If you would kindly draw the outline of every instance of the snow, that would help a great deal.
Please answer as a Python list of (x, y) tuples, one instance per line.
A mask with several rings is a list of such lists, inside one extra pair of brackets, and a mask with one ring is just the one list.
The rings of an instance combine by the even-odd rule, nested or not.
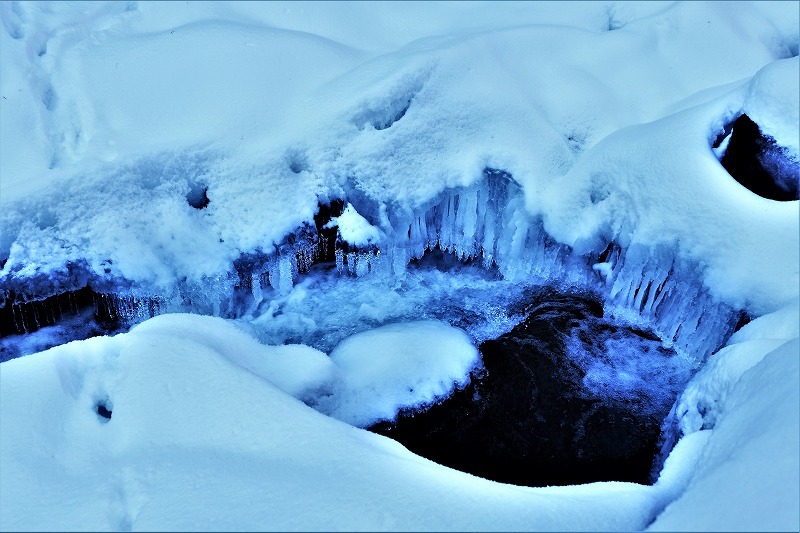
[(798, 135), (797, 125), (800, 121), (800, 86), (796, 75), (800, 69), (800, 58), (796, 57), (774, 62), (761, 69), (751, 81), (743, 107), (745, 113), (758, 124), (763, 124), (762, 133), (773, 137), (779, 145), (788, 149), (796, 161), (800, 156), (800, 139)]
[(649, 529), (656, 531), (692, 531), (709, 530), (742, 531), (783, 531), (796, 530), (800, 524), (800, 416), (800, 396), (797, 385), (800, 380), (800, 342), (795, 338), (768, 352), (762, 362), (743, 374), (724, 402), (724, 416), (719, 419), (698, 462), (698, 467), (686, 492), (671, 504)]
[(767, 354), (800, 337), (800, 306), (795, 302), (778, 311), (760, 317), (749, 323), (731, 337), (727, 345), (712, 356), (690, 383), (677, 402), (677, 409), (683, 433), (689, 433), (708, 427), (712, 427), (719, 416), (726, 396), (733, 385), (739, 381), (745, 373), (762, 361)]
[(800, 306), (795, 302), (778, 311), (761, 317), (746, 325), (731, 338), (728, 345), (715, 354), (695, 376), (677, 402), (677, 415), (684, 440), (707, 433), (707, 441), (685, 492), (662, 513), (649, 529), (660, 531), (784, 531), (797, 529), (800, 521), (800, 397), (798, 393), (800, 380)]
[(341, 215), (333, 218), (325, 227), (338, 227), (338, 231), (343, 241), (356, 246), (362, 246), (370, 244), (377, 244), (381, 238), (379, 230), (370, 224), (364, 217), (359, 214), (351, 204), (348, 204)]
[(415, 322), (390, 324), (354, 335), (346, 339), (331, 352), (330, 358), (344, 376), (341, 385), (335, 389), (330, 397), (322, 399), (318, 408), (334, 417), (360, 427), (365, 427), (381, 420), (394, 420), (401, 408), (428, 405), (449, 395), (455, 387), (464, 386), (469, 380), (469, 372), (478, 365), (479, 357), (477, 350), (463, 332), (439, 321), (417, 321)]
[[(600, 483), (577, 487), (534, 489), (495, 483), (442, 467), (412, 454), (397, 443), (324, 416), (288, 395), (265, 377), (288, 368), (286, 358), (275, 347), (260, 346), (220, 318), (168, 314), (151, 320), (125, 334), (66, 344), (38, 354), (3, 363), (0, 367), (0, 465), (0, 529), (58, 530), (73, 526), (84, 530), (196, 529), (361, 530), (554, 530), (638, 529), (677, 492), (675, 483), (647, 487), (626, 483)], [(423, 331), (444, 335), (442, 346), (459, 345), (457, 337), (441, 325), (419, 324)], [(310, 352), (292, 362), (296, 369), (314, 367), (320, 360)], [(112, 407), (110, 421), (99, 416), (94, 408), (100, 400)]]
[[(800, 214), (797, 201), (775, 202), (752, 194), (726, 173), (711, 143), (739, 114), (746, 113), (798, 162), (800, 6), (795, 2), (576, 2), (572, 3), (338, 2), (2, 2), (0, 17), (0, 293), (36, 300), (90, 284), (136, 323), (148, 318), (148, 297), (163, 311), (186, 311), (238, 318), (232, 321), (177, 313), (153, 318), (120, 335), (70, 343), (0, 364), (0, 529), (416, 529), (581, 530), (662, 529), (798, 529), (798, 381)], [(651, 327), (686, 360), (702, 366), (676, 403), (674, 424), (681, 436), (653, 487), (604, 482), (580, 487), (529, 489), (488, 482), (424, 461), (393, 442), (352, 427), (394, 417), (399, 409), (431, 403), (463, 382), (477, 362), (475, 344), (509, 330), (520, 320), (508, 307), (532, 286), (549, 283), (583, 287), (599, 294), (609, 315)], [(363, 249), (336, 256), (338, 269), (305, 272), (298, 259), (319, 203), (346, 200), (345, 211), (331, 221), (342, 241)], [(27, 354), (66, 340), (78, 317), (31, 337), (2, 339), (3, 352)], [(410, 266), (436, 244), (454, 259), (441, 269)], [(235, 262), (256, 256), (244, 296)], [(203, 189), (210, 203), (199, 210), (186, 197)], [(114, 415), (107, 422), (92, 410), (107, 399)], [(756, 319), (730, 337), (740, 311)], [(613, 377), (621, 395), (633, 392), (621, 374)], [(593, 369), (587, 380), (606, 380), (605, 369)]]
[[(243, 253), (271, 253), (296, 227), (311, 220), (319, 199), (344, 196), (367, 223), (387, 235), (386, 245), (402, 247), (407, 225), (443, 196), (480, 183), (485, 167), (504, 169), (523, 187), (526, 204), (514, 224), (520, 228), (541, 217), (550, 237), (583, 253), (610, 240), (673, 246), (673, 255), (709, 265), (701, 281), (721, 301), (759, 313), (772, 311), (798, 292), (793, 260), (797, 214), (788, 204), (762, 217), (764, 207), (747, 193), (731, 196), (727, 174), (708, 155), (708, 130), (744, 107), (764, 108), (764, 121), (778, 114), (759, 102), (795, 101), (797, 60), (782, 60), (796, 49), (797, 28), (788, 23), (797, 6), (741, 4), (734, 11), (715, 3), (577, 3), (569, 15), (551, 5), (511, 4), (500, 10), (490, 4), (386, 4), (376, 15), (364, 5), (203, 4), (195, 7), (145, 3), (91, 5), (10, 4), (4, 7), (3, 55), (3, 114), (2, 223), (0, 256), (8, 258), (2, 278), (44, 294), (55, 290), (35, 278), (82, 262), (91, 276), (159, 295), (192, 292), (210, 285), (229, 292), (232, 260)], [(720, 248), (719, 212), (754, 213), (739, 222), (737, 246)], [(197, 184), (208, 187), (209, 206), (200, 213), (180, 204)], [(714, 89), (744, 83), (777, 59), (783, 75), (763, 73), (741, 92)], [(757, 275), (766, 265), (738, 259), (743, 245), (749, 257), (777, 259), (770, 276)], [(676, 206), (671, 199), (687, 190), (693, 201)], [(775, 124), (790, 135), (792, 123), (788, 115)], [(701, 199), (710, 194), (719, 200), (712, 213)], [(466, 220), (468, 232), (453, 244), (473, 248)], [(630, 174), (618, 168), (621, 163), (648, 171)], [(506, 259), (518, 257), (521, 240)]]

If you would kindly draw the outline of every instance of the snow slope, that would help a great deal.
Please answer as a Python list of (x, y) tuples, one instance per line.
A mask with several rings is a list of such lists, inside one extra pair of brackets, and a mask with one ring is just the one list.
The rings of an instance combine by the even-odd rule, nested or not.
[[(448, 469), (414, 455), (395, 442), (322, 415), (289, 395), (317, 387), (324, 354), (307, 352), (288, 363), (282, 348), (261, 346), (222, 319), (187, 315), (165, 315), (151, 320), (122, 335), (71, 343), (0, 365), (0, 465), (0, 528), (4, 530), (425, 530), (638, 530), (676, 493), (677, 481), (651, 487), (622, 483), (600, 483), (578, 487), (535, 489), (499, 484)], [(96, 413), (98, 401), (112, 412), (109, 420)], [(442, 342), (453, 342), (451, 333), (444, 329)], [(422, 323), (430, 336), (433, 325)], [(676, 475), (688, 466), (677, 464)]]
[(760, 318), (741, 329), (727, 347), (719, 351), (698, 375), (679, 401), (678, 408), (684, 433), (691, 435), (711, 433), (687, 491), (667, 508), (649, 529), (656, 531), (792, 531), (800, 525), (800, 386), (800, 313), (794, 304), (778, 312)]

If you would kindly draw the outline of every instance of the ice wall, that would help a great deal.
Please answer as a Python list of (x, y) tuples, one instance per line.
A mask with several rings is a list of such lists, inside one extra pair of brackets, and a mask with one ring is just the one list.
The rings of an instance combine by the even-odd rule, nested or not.
[[(261, 304), (291, 291), (296, 281), (316, 264), (327, 264), (347, 276), (402, 276), (409, 262), (436, 248), (453, 254), (462, 261), (477, 260), (486, 268), (494, 268), (507, 280), (527, 284), (578, 287), (601, 294), (608, 312), (629, 321), (645, 323), (676, 349), (702, 359), (721, 345), (730, 333), (739, 315), (729, 306), (715, 300), (703, 286), (697, 265), (678, 259), (676, 247), (631, 245), (626, 248), (612, 241), (603, 249), (581, 254), (566, 245), (556, 242), (543, 228), (542, 221), (526, 210), (523, 190), (511, 174), (501, 169), (485, 168), (479, 181), (469, 186), (450, 189), (417, 210), (383, 208), (360, 201), (363, 212), (382, 212), (382, 219), (375, 222), (383, 238), (379, 243), (358, 247), (325, 229), (342, 209), (331, 211), (329, 206), (320, 206), (319, 212), (328, 211), (326, 216), (300, 226), (271, 251), (243, 254), (223, 273), (194, 280), (183, 277), (164, 289), (105, 279), (78, 268), (44, 277), (41, 284), (32, 283), (31, 278), (6, 274), (2, 279), (6, 294), (5, 307), (11, 306), (13, 316), (24, 314), (27, 305), (47, 311), (58, 302), (47, 300), (62, 287), (74, 290), (87, 283), (93, 290), (96, 315), (131, 326), (162, 312), (187, 311), (225, 317), (258, 316)], [(34, 329), (16, 320), (18, 333)], [(41, 293), (24, 292), (38, 287)]]

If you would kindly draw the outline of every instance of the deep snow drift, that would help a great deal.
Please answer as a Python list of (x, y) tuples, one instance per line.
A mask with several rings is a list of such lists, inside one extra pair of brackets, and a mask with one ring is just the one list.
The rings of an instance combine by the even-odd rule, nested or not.
[[(419, 530), (642, 529), (655, 512), (676, 495), (683, 469), (690, 469), (694, 450), (686, 450), (688, 464), (677, 460), (672, 480), (652, 487), (617, 482), (556, 489), (535, 489), (498, 484), (455, 471), (418, 457), (391, 440), (352, 427), (322, 415), (294, 399), (318, 387), (333, 365), (324, 354), (309, 349), (290, 355), (287, 348), (262, 346), (219, 318), (168, 314), (148, 321), (127, 334), (72, 343), (3, 364), (0, 385), (3, 415), (0, 419), (0, 448), (3, 470), (0, 479), (0, 526), (4, 529), (54, 529), (130, 530), (135, 529)], [(443, 343), (460, 342), (450, 331), (423, 322), (422, 331)], [(336, 365), (347, 381), (364, 383), (362, 368)], [(397, 379), (388, 368), (369, 370), (368, 376)], [(339, 358), (350, 360), (359, 341), (353, 340)], [(112, 411), (110, 420), (96, 413), (100, 401)], [(372, 409), (366, 389), (364, 409)], [(402, 335), (400, 330), (374, 334)], [(383, 391), (371, 391), (378, 402)]]
[[(800, 299), (800, 215), (797, 198), (799, 139), (800, 9), (796, 2), (464, 3), (1, 3), (0, 11), (0, 361), (0, 420), (0, 529), (164, 529), (642, 529), (650, 523), (661, 529), (798, 529), (798, 310)], [(448, 395), (479, 362), (474, 346), (506, 333), (526, 318), (513, 308), (530, 287), (564, 287), (597, 294), (608, 317), (652, 329), (674, 351), (701, 368), (682, 393), (664, 427), (673, 449), (655, 486), (610, 483), (531, 489), (496, 484), (447, 469), (319, 412), (362, 426)], [(776, 202), (731, 169), (758, 168), (786, 196)], [(44, 348), (139, 324), (129, 333)], [(739, 140), (745, 116), (755, 125), (748, 151)], [(221, 318), (161, 314), (187, 311)]]

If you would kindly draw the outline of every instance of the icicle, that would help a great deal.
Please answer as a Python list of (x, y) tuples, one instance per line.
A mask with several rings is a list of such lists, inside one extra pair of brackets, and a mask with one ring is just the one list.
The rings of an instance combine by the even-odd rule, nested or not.
[(280, 273), (279, 262), (276, 258), (275, 260), (271, 261), (269, 265), (269, 278), (270, 284), (275, 291), (280, 292)]
[(355, 272), (357, 277), (362, 277), (369, 272), (369, 266), (371, 257), (371, 253), (360, 253), (357, 260), (356, 265)]
[(251, 276), (252, 293), (254, 300), (254, 308), (258, 306), (263, 299), (263, 292), (261, 284), (261, 273), (256, 271), (252, 271)]
[(483, 251), (484, 265), (485, 268), (490, 268), (494, 260), (496, 247), (495, 246), (496, 236), (495, 232), (496, 226), (496, 213), (491, 205), (487, 203), (487, 209), (485, 217), (484, 232), (484, 237), (481, 246)]
[(356, 266), (358, 254), (354, 252), (349, 252), (346, 256), (348, 269), (348, 273), (352, 275), (356, 275)]
[(290, 292), (293, 286), (293, 271), (296, 267), (293, 263), (291, 256), (281, 256), (279, 259), (279, 285), (280, 287), (279, 292), (284, 293), (284, 294)]
[(399, 276), (405, 273), (408, 262), (408, 257), (405, 249), (397, 247), (393, 247), (390, 252), (391, 256), (391, 268), (393, 273), (397, 276)]
[(475, 240), (475, 236), (477, 231), (478, 213), (478, 197), (479, 191), (476, 189), (462, 194), (460, 198), (457, 225), (460, 231), (460, 248), (464, 257), (472, 257), (476, 255), (477, 251), (477, 244)]
[(344, 254), (342, 250), (337, 248), (335, 251), (335, 258), (337, 270), (339, 274), (344, 274)]
[(439, 243), (442, 250), (447, 251), (452, 251), (453, 235), (453, 226), (456, 208), (454, 196), (450, 196), (442, 207), (439, 236)]
[(12, 314), (14, 318), (16, 328), (19, 333), (28, 333), (25, 322), (24, 317), (21, 306), (17, 304), (12, 304)]

